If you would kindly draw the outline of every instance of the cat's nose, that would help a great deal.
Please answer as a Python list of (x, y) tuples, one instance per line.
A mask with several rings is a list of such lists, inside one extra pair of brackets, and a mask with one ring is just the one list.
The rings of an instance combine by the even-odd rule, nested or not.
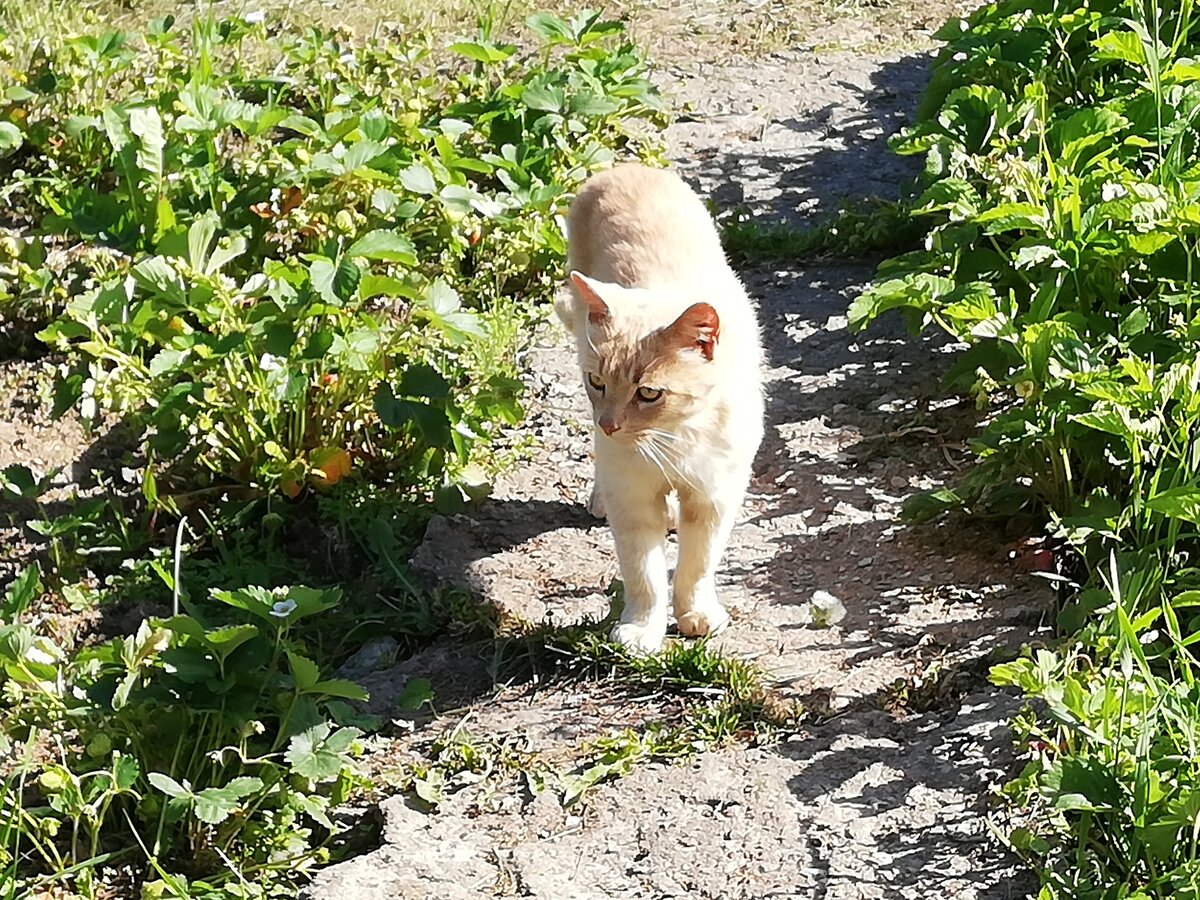
[(610, 436), (620, 430), (620, 425), (614, 421), (610, 416), (601, 416), (598, 424), (605, 434)]

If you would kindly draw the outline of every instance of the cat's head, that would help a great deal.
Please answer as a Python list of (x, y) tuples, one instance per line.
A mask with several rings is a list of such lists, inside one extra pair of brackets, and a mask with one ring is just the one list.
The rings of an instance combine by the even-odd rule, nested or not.
[(673, 434), (709, 409), (715, 373), (713, 365), (721, 327), (716, 310), (706, 302), (696, 302), (674, 316), (663, 311), (679, 308), (648, 290), (628, 288), (589, 278), (575, 271), (569, 275), (573, 294), (558, 305), (559, 313), (576, 337), (584, 383), (592, 407), (594, 423), (606, 436), (623, 443), (635, 443), (645, 435), (665, 432)]

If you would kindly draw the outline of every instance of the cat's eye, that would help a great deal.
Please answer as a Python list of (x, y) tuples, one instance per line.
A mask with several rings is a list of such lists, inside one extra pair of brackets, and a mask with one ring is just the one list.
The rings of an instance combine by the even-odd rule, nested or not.
[(637, 394), (638, 399), (647, 403), (651, 403), (656, 401), (661, 398), (663, 394), (663, 390), (650, 387), (638, 387)]
[(605, 385), (602, 379), (597, 375), (593, 373), (588, 373), (587, 378), (589, 385), (595, 390), (602, 393), (605, 389)]

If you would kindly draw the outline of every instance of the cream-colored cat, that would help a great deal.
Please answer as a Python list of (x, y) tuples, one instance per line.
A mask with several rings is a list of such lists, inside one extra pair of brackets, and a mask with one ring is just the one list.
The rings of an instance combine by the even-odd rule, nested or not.
[[(596, 482), (591, 509), (610, 520), (625, 590), (625, 608), (612, 637), (621, 643), (648, 653), (660, 648), (672, 606), (681, 633), (696, 636), (718, 632), (730, 619), (715, 595), (715, 573), (745, 492), (763, 431), (762, 348), (755, 308), (727, 262), (715, 226), (700, 199), (672, 172), (627, 164), (590, 178), (573, 202), (568, 217), (570, 291), (561, 296), (556, 309), (577, 340), (579, 362), (594, 416)], [(677, 498), (679, 555), (669, 602), (666, 553), (669, 509)]]

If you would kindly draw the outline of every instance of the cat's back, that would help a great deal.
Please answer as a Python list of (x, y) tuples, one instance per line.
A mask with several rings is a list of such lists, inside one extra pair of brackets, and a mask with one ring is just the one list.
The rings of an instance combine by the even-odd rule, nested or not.
[(690, 282), (699, 272), (710, 276), (716, 271), (728, 269), (720, 239), (710, 215), (699, 198), (675, 172), (636, 164), (624, 164), (589, 178), (569, 208), (568, 225), (571, 267), (602, 280), (614, 282), (627, 287), (651, 287), (658, 284)]

